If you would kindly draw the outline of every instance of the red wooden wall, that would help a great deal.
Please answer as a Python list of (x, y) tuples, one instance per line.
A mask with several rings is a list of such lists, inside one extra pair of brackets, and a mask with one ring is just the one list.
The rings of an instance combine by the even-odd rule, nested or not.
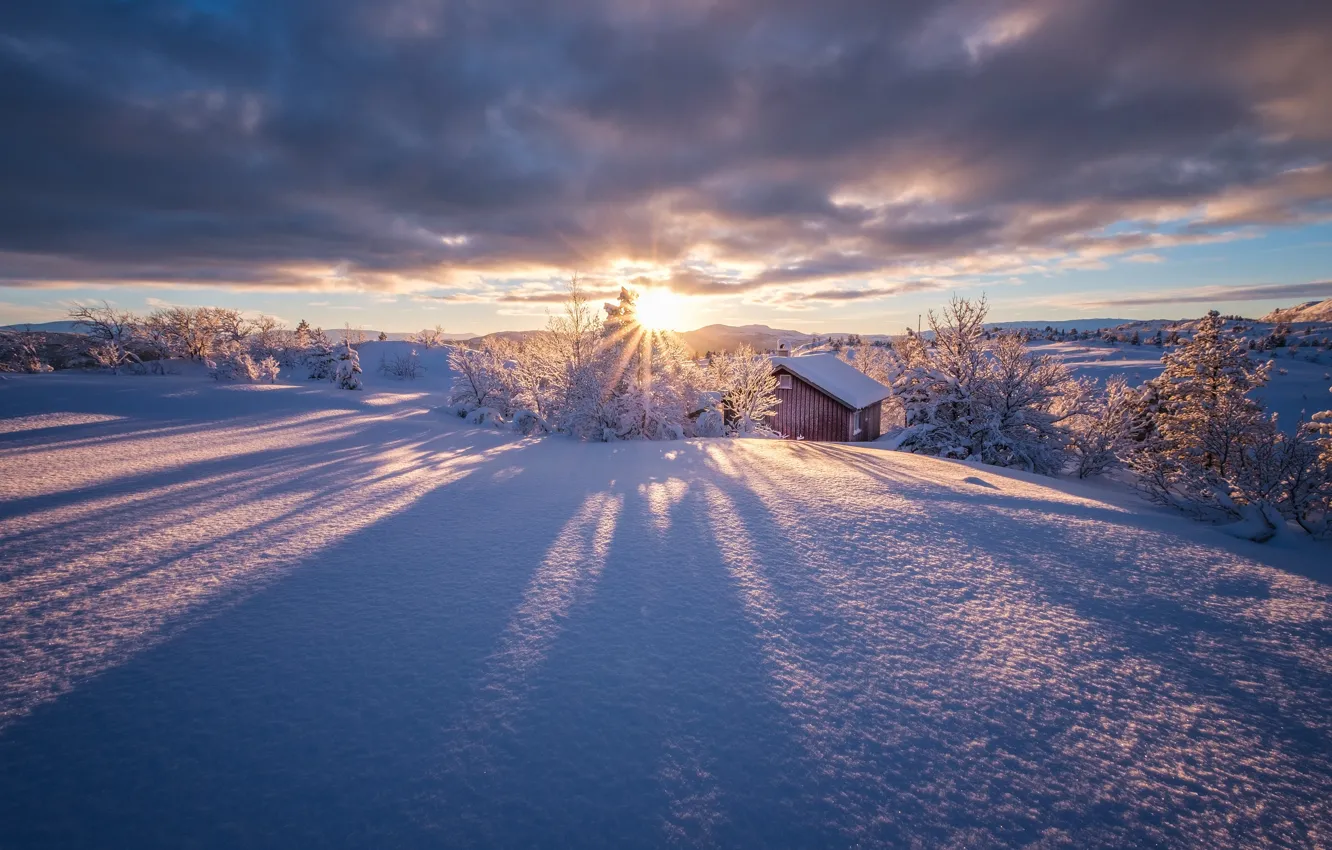
[(862, 414), (862, 420), (865, 429), (863, 434), (853, 439), (860, 441), (872, 441), (877, 439), (881, 436), (882, 402), (878, 402), (865, 409)]

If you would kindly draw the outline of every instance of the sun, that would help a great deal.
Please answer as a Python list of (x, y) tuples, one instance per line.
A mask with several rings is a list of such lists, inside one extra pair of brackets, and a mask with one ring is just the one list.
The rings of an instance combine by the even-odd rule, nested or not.
[(639, 323), (645, 328), (655, 331), (679, 330), (684, 320), (685, 307), (683, 298), (670, 290), (657, 288), (645, 290), (638, 297), (636, 303), (636, 312)]

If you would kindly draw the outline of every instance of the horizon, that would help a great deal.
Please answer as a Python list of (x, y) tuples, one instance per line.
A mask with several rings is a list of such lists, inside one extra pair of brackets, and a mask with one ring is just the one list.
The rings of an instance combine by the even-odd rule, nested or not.
[(0, 220), (0, 325), (61, 321), (72, 303), (104, 300), (141, 314), (166, 305), (229, 307), (329, 327), (461, 329), (475, 334), (540, 328), (575, 275), (598, 303), (626, 284), (671, 304), (671, 325), (758, 324), (813, 333), (895, 334), (953, 294), (989, 296), (991, 322), (1193, 318), (1209, 310), (1253, 316), (1332, 295), (1332, 9), (1288, 0), (1254, 7), (1186, 1), (1115, 4), (925, 2), (890, 8), (851, 2), (812, 8), (744, 2), (630, 8), (610, 0), (558, 4), (324, 3), (185, 0), (100, 7), (69, 16), (55, 4), (15, 3), (0, 13), (0, 55), (10, 119), (0, 164), (8, 202)]

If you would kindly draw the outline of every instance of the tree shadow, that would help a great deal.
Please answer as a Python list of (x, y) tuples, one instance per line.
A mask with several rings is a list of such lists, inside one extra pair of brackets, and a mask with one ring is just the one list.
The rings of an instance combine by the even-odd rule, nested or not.
[[(603, 574), (562, 616), (558, 639), (551, 642), (547, 657), (526, 674), (521, 703), (506, 707), (499, 722), (488, 723), (484, 752), (466, 763), (468, 815), (447, 832), (461, 844), (512, 846), (535, 843), (564, 846), (835, 846), (839, 836), (826, 819), (823, 805), (801, 790), (821, 767), (800, 745), (800, 729), (773, 696), (773, 682), (760, 645), (737, 597), (721, 590), (728, 585), (709, 513), (700, 448), (659, 449), (645, 446), (625, 450), (611, 493), (622, 500)], [(647, 474), (638, 465), (641, 455), (673, 454), (670, 465)], [(442, 785), (457, 785), (457, 777), (438, 776)]]
[[(587, 494), (570, 487), (556, 498), (533, 499), (523, 445), (471, 467), (471, 475), (434, 488), (306, 558), (259, 590), (240, 589), (193, 612), (167, 641), (138, 652), (15, 722), (0, 734), (0, 821), (7, 823), (6, 846), (179, 846), (186, 837), (197, 846), (363, 846), (368, 843), (439, 843), (440, 833), (408, 802), (433, 793), (432, 772), (448, 753), (447, 718), (464, 700), (545, 549)], [(277, 518), (256, 530), (260, 541), (291, 522)], [(357, 481), (347, 470), (323, 473), (353, 490)], [(504, 534), (500, 514), (512, 522), (513, 534)]]
[[(806, 630), (838, 645), (835, 663), (861, 671), (864, 680), (848, 687), (850, 694), (879, 697), (876, 708), (848, 696), (841, 723), (859, 724), (871, 738), (904, 723), (900, 736), (929, 742), (917, 776), (903, 771), (901, 755), (860, 751), (865, 775), (889, 780), (878, 795), (901, 831), (876, 833), (877, 840), (943, 842), (973, 829), (970, 842), (1030, 843), (1052, 828), (1088, 841), (1135, 843), (1282, 834), (1291, 827), (1310, 837), (1329, 784), (1329, 711), (1328, 640), (1319, 640), (1297, 605), (1319, 599), (1318, 588), (1231, 556), (1216, 564), (1217, 550), (1143, 529), (1133, 513), (1032, 497), (953, 495), (943, 486), (859, 458), (852, 465), (772, 471), (772, 464), (719, 463), (738, 515), (772, 517), (752, 535), (759, 563), (780, 563), (784, 550), (798, 552), (808, 568), (778, 570), (769, 593), (813, 617)], [(800, 458), (846, 456), (821, 449), (792, 451)], [(1273, 810), (1310, 812), (1294, 827)], [(1217, 594), (1238, 597), (1234, 611), (1218, 611)], [(1266, 777), (1261, 789), (1238, 781), (1254, 771)], [(1270, 594), (1286, 599), (1255, 619)], [(960, 794), (969, 802), (961, 810), (940, 789)], [(788, 634), (800, 634), (799, 619), (789, 619)], [(1183, 770), (1195, 777), (1182, 781), (1168, 773)], [(762, 551), (773, 538), (784, 548)], [(1191, 711), (1210, 719), (1195, 724)]]

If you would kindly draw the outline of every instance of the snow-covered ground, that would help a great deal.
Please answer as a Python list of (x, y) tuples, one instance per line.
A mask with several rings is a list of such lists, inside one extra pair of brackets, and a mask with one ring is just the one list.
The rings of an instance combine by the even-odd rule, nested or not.
[(1332, 844), (1332, 593), (1327, 546), (1246, 544), (1102, 489), (862, 447), (768, 441), (584, 444), (480, 430), (431, 410), (445, 377), (391, 384), (373, 374), (378, 358), (363, 348), (368, 390), (352, 394), (323, 385), (219, 386), (194, 375), (116, 378), (63, 373), (0, 380), (0, 847), (719, 846), (723, 847), (1036, 846), (1318, 847)]

